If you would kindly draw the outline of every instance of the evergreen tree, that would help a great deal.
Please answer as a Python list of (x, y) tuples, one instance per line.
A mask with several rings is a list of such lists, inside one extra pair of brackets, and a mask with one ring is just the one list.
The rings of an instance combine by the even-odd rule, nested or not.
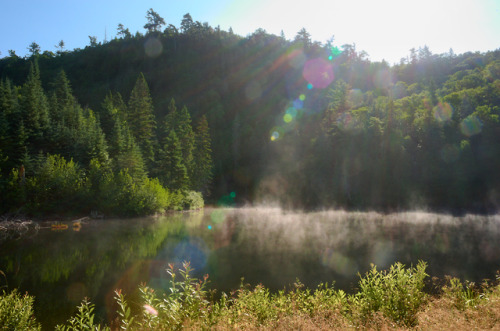
[(161, 151), (158, 163), (159, 178), (163, 185), (173, 190), (187, 190), (189, 185), (188, 171), (183, 161), (181, 144), (174, 130), (171, 130), (166, 138)]
[(27, 49), (31, 54), (33, 56), (39, 55), (41, 51), (40, 47), (36, 42), (32, 42)]
[(156, 125), (153, 109), (153, 105), (148, 85), (142, 73), (139, 76), (133, 89), (129, 100), (127, 122), (137, 142), (140, 147), (147, 164), (151, 166), (154, 160), (154, 145)]
[(115, 171), (117, 172), (127, 169), (130, 176), (138, 183), (143, 181), (147, 176), (146, 168), (141, 151), (129, 129), (125, 124), (120, 124), (118, 120), (116, 126), (118, 131), (115, 137), (115, 147), (117, 150), (117, 154), (114, 160)]
[(192, 185), (191, 185), (194, 190), (202, 192), (203, 195), (209, 195), (210, 193), (209, 187), (212, 180), (212, 172), (213, 166), (211, 144), (211, 140), (209, 132), (208, 120), (204, 114), (200, 119), (196, 128), (195, 141), (195, 147), (193, 153), (193, 165), (191, 173), (189, 175)]
[(130, 32), (128, 28), (124, 28), (123, 24), (120, 23), (119, 25), (118, 23), (117, 32), (118, 30), (117, 35), (121, 38), (123, 38), (128, 39), (132, 37)]
[(194, 25), (193, 20), (190, 14), (188, 13), (186, 13), (183, 17), (182, 21), (181, 22), (181, 31), (184, 33), (188, 33)]
[(185, 105), (178, 114), (177, 125), (175, 131), (179, 140), (181, 147), (183, 160), (188, 170), (191, 169), (193, 160), (193, 152), (195, 141), (195, 135), (193, 131), (191, 121), (191, 117)]
[(44, 141), (49, 125), (48, 102), (41, 84), (40, 75), (37, 60), (31, 64), (28, 78), (21, 91), (21, 106), (25, 129), (28, 136), (29, 149), (32, 151), (38, 151), (43, 149), (45, 140)]
[(146, 17), (148, 21), (149, 22), (144, 25), (144, 28), (148, 30), (148, 33), (157, 32), (157, 31), (161, 31), (161, 27), (166, 24), (164, 19), (157, 13), (151, 8), (150, 8), (147, 13)]
[(120, 93), (113, 93), (109, 92), (111, 93), (106, 94), (105, 98), (100, 108), (99, 117), (102, 129), (108, 139), (112, 135), (116, 121), (119, 120), (122, 122), (126, 120), (127, 111), (127, 107), (122, 98)]
[(20, 109), (17, 96), (16, 88), (12, 86), (9, 80), (0, 81), (0, 148), (5, 158), (7, 158), (4, 171), (9, 172), (11, 168), (19, 166), (19, 161), (22, 155), (26, 152), (25, 145), (26, 136), (25, 136)]

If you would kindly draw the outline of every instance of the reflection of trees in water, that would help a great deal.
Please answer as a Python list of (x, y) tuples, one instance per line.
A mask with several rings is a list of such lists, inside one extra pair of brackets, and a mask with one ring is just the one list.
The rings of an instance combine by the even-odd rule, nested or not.
[[(75, 306), (86, 296), (93, 300), (101, 295), (103, 289), (108, 286), (124, 284), (121, 273), (134, 261), (156, 256), (167, 237), (171, 240), (183, 236), (183, 215), (174, 215), (167, 219), (121, 220), (108, 220), (104, 222), (92, 222), (83, 225), (79, 232), (67, 231), (56, 232), (40, 231), (38, 235), (28, 240), (3, 242), (0, 251), (5, 252), (0, 258), (0, 269), (5, 271), (9, 279), (9, 288), (17, 287), (27, 291), (36, 297), (35, 303), (37, 315), (44, 320), (59, 316), (59, 319), (46, 321), (51, 325), (65, 320), (72, 312)], [(134, 282), (133, 277), (129, 277), (129, 281)], [(96, 305), (102, 309), (104, 305)]]

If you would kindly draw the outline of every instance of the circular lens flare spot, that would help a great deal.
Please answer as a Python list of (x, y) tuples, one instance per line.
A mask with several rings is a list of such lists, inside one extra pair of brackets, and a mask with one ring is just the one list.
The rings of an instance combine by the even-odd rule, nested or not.
[(303, 71), (303, 78), (315, 87), (323, 89), (329, 86), (334, 79), (333, 67), (331, 63), (321, 58), (320, 58), (310, 60), (305, 63)]
[(336, 46), (332, 47), (331, 48), (331, 55), (332, 59), (337, 57), (343, 52)]
[(284, 122), (286, 123), (290, 123), (293, 119), (292, 115), (288, 114), (285, 114), (283, 118)]
[(313, 86), (310, 82), (307, 86), (307, 87), (309, 90), (313, 89)]
[(147, 56), (153, 58), (158, 56), (162, 53), (163, 49), (163, 47), (161, 43), (158, 39), (154, 37), (149, 37), (151, 38), (148, 38), (144, 45), (145, 52)]
[(439, 103), (434, 107), (433, 111), (435, 119), (440, 122), (445, 122), (450, 120), (452, 116), (453, 110), (452, 106), (448, 103), (444, 102), (445, 103)]
[(299, 99), (295, 99), (293, 103), (293, 107), (297, 109), (302, 109), (303, 107), (303, 101)]
[(463, 134), (469, 137), (477, 134), (481, 132), (482, 130), (482, 123), (476, 116), (472, 115), (471, 115), (466, 118), (460, 123), (460, 129), (462, 133)]
[(306, 97), (304, 94), (302, 94), (299, 96), (299, 100), (304, 101), (305, 101)]
[(280, 127), (275, 127), (271, 129), (270, 133), (270, 137), (271, 141), (275, 141), (278, 140), (283, 137), (284, 133), (283, 129)]

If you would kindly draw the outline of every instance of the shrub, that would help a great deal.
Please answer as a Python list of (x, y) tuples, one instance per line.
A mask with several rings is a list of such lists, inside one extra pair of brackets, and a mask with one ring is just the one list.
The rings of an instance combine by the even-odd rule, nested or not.
[(201, 193), (199, 192), (193, 191), (189, 191), (186, 195), (183, 200), (183, 205), (184, 209), (192, 210), (195, 209), (200, 209), (204, 207), (204, 201)]
[(41, 330), (40, 326), (36, 321), (33, 315), (33, 309), (32, 307), (34, 298), (28, 295), (21, 296), (16, 289), (7, 295), (4, 291), (0, 298), (0, 328), (7, 330)]
[(387, 317), (401, 325), (412, 326), (416, 324), (416, 314), (418, 310), (425, 301), (427, 295), (423, 292), (424, 284), (424, 280), (428, 275), (424, 272), (427, 266), (425, 262), (420, 261), (416, 267), (405, 268), (404, 265), (398, 262), (391, 266), (389, 270), (385, 271), (377, 271), (376, 266), (373, 266), (366, 276), (361, 278), (359, 283), (360, 291), (351, 298), (353, 311), (359, 313), (362, 321), (376, 312), (380, 311)]
[(40, 165), (35, 171), (35, 176), (26, 179), (27, 210), (33, 213), (56, 212), (65, 212), (69, 210), (76, 211), (82, 211), (82, 202), (86, 199), (88, 191), (84, 175), (77, 164), (74, 163), (73, 160), (67, 161), (61, 156), (48, 154), (43, 160)]

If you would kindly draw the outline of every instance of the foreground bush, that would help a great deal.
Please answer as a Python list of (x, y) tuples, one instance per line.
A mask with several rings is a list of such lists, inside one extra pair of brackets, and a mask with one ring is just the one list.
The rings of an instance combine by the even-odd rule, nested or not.
[(8, 294), (3, 292), (0, 298), (0, 330), (40, 330), (41, 328), (39, 324), (35, 320), (33, 313), (33, 304), (34, 298), (28, 295), (22, 296), (15, 290)]
[[(208, 274), (201, 281), (190, 276), (192, 270), (189, 263), (184, 263), (181, 269), (175, 270), (173, 264), (166, 270), (171, 277), (169, 293), (158, 293), (143, 284), (140, 288), (142, 303), (129, 303), (121, 290), (114, 291), (118, 308), (117, 317), (109, 327), (100, 325), (94, 319), (94, 305), (85, 299), (78, 308), (76, 314), (64, 325), (56, 326), (57, 330), (80, 330), (84, 329), (101, 330), (172, 330), (184, 328), (225, 330), (240, 329), (335, 329), (339, 330), (356, 328), (379, 329), (405, 329), (412, 328), (441, 330), (445, 329), (498, 328), (500, 324), (500, 286), (490, 285), (480, 288), (468, 283), (462, 284), (456, 279), (449, 278), (438, 294), (432, 297), (423, 292), (426, 264), (421, 262), (415, 267), (406, 267), (400, 263), (393, 264), (387, 271), (378, 271), (375, 266), (360, 280), (358, 293), (348, 294), (324, 283), (315, 290), (306, 289), (299, 281), (290, 290), (273, 293), (261, 285), (252, 288), (243, 284), (229, 295), (223, 293), (219, 300), (214, 300), (206, 289)], [(24, 320), (31, 321), (31, 327), (36, 328), (30, 312), (21, 306), (12, 309), (23, 309)], [(27, 298), (24, 305), (31, 309), (32, 299)]]
[(419, 262), (417, 267), (405, 268), (403, 264), (397, 263), (391, 266), (389, 270), (385, 271), (377, 271), (376, 266), (373, 267), (359, 283), (360, 291), (352, 297), (352, 305), (354, 310), (360, 313), (360, 319), (364, 320), (372, 314), (379, 311), (388, 318), (401, 325), (411, 326), (416, 323), (416, 314), (426, 299), (426, 295), (423, 291), (424, 285), (424, 279), (428, 276), (425, 272), (426, 266), (425, 262)]

